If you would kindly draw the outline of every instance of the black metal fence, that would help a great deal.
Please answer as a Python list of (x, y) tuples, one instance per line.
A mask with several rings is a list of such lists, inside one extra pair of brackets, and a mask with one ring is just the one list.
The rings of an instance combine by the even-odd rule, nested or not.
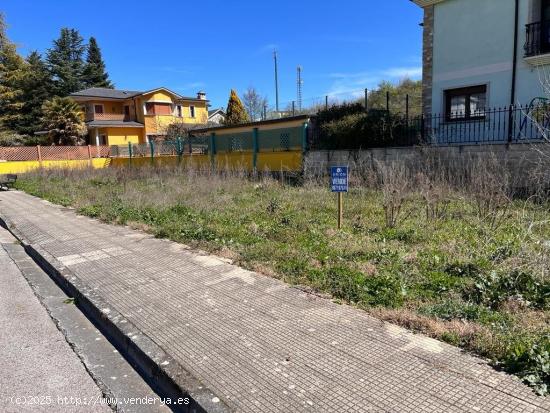
[(542, 104), (478, 110), (472, 113), (455, 112), (448, 114), (435, 114), (423, 115), (410, 118), (405, 115), (385, 113), (378, 111), (366, 114), (346, 116), (335, 124), (333, 119), (327, 122), (322, 119), (317, 123), (310, 147), (314, 149), (323, 149), (336, 150), (423, 145), (491, 144), (530, 142), (542, 142), (550, 139), (550, 105)]
[(547, 140), (550, 123), (550, 105), (527, 105), (525, 106), (512, 106), (505, 108), (484, 109), (467, 116), (463, 113), (440, 114), (423, 116), (417, 122), (421, 132), (422, 140), (427, 143), (434, 144), (469, 144), (492, 143), (512, 143), (540, 141)]
[(534, 56), (550, 52), (550, 21), (546, 20), (532, 23), (526, 25), (526, 41), (524, 46), (525, 56), (527, 57)]

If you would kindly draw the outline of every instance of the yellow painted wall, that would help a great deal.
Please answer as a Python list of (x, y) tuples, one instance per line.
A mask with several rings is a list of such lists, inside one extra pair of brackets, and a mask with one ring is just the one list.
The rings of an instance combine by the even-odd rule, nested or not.
[(126, 103), (115, 101), (94, 101), (91, 105), (93, 111), (93, 106), (95, 105), (102, 104), (104, 107), (104, 113), (109, 114), (122, 114), (123, 112), (123, 108), (124, 104), (128, 105), (131, 103), (124, 102)]
[[(192, 124), (206, 124), (208, 121), (208, 110), (205, 102), (201, 101), (195, 102), (184, 102), (183, 107), (184, 122)], [(195, 106), (195, 116), (193, 119), (190, 115), (190, 106)]]
[(145, 134), (166, 134), (167, 129), (169, 125), (178, 122), (179, 118), (169, 115), (145, 115), (144, 119), (145, 129)]
[[(206, 101), (185, 100), (179, 100), (167, 92), (161, 91), (142, 96), (139, 100), (138, 121), (145, 123), (145, 134), (165, 134), (168, 127), (172, 123), (195, 124), (206, 124), (208, 120), (208, 110)], [(180, 104), (182, 107), (182, 117), (170, 115), (148, 115), (143, 112), (143, 105), (147, 102), (165, 102), (175, 104)], [(190, 106), (195, 106), (195, 117), (190, 117)]]
[(131, 160), (128, 158), (113, 158), (111, 164), (114, 167), (144, 167), (153, 165), (156, 166), (175, 166), (179, 164), (188, 166), (192, 166), (199, 169), (206, 169), (211, 167), (211, 159), (209, 155), (197, 155), (187, 156), (189, 155), (181, 157), (181, 159), (176, 156), (166, 156), (156, 157), (152, 160), (150, 157), (132, 158)]
[(21, 174), (33, 171), (39, 169), (40, 167), (50, 169), (81, 169), (90, 167), (90, 162), (92, 167), (97, 169), (101, 168), (105, 168), (109, 166), (111, 159), (107, 158), (95, 158), (91, 160), (80, 160), (48, 161), (25, 161), (0, 162), (0, 175), (9, 174)]
[(107, 128), (103, 129), (100, 129), (100, 134), (105, 133), (108, 139), (107, 143), (109, 146), (116, 145), (126, 145), (130, 143), (136, 144), (144, 142), (143, 132), (143, 128)]
[(266, 130), (273, 130), (285, 128), (294, 128), (303, 126), (306, 121), (307, 120), (302, 119), (298, 120), (288, 121), (283, 121), (270, 124), (260, 125), (262, 124), (254, 125), (250, 125), (242, 127), (238, 126), (229, 128), (219, 128), (219, 130), (216, 128), (211, 129), (210, 132), (215, 132), (217, 136), (229, 135), (237, 133), (246, 132), (251, 132), (253, 128), (257, 127), (259, 131)]
[(280, 171), (301, 171), (302, 167), (302, 159), (303, 159), (301, 151), (290, 151), (286, 152), (276, 152), (258, 153), (257, 158), (257, 170), (261, 172), (266, 170), (275, 172)]
[(179, 117), (170, 115), (144, 115), (145, 133), (148, 134), (165, 134), (168, 126), (175, 123), (188, 124), (206, 124), (208, 119), (208, 113), (205, 103), (203, 107), (195, 106), (195, 118), (189, 117), (190, 111), (188, 104), (182, 104), (183, 108), (183, 117)]
[[(131, 158), (113, 158), (110, 165), (114, 167), (141, 166), (163, 166), (174, 165), (181, 163), (187, 166), (192, 166), (198, 169), (209, 169), (212, 165), (212, 161), (210, 155), (185, 155), (180, 159), (176, 156), (167, 156), (155, 157), (152, 161), (150, 157)], [(302, 165), (302, 155), (300, 151), (291, 151), (287, 152), (259, 153), (257, 159), (257, 170), (261, 172), (264, 171), (291, 171), (296, 172), (301, 171)], [(243, 170), (252, 171), (253, 167), (253, 152), (235, 152), (233, 153), (227, 153), (217, 154), (215, 158), (215, 166), (220, 170), (228, 169), (231, 170)]]
[(220, 153), (216, 155), (215, 160), (218, 169), (231, 169), (240, 170), (244, 169), (252, 172), (253, 166), (253, 152), (242, 152)]
[(174, 102), (173, 96), (169, 94), (169, 93), (161, 91), (156, 92), (151, 94), (145, 95), (142, 98), (144, 102), (150, 101), (157, 102), (165, 102), (170, 103)]
[[(155, 157), (153, 161), (149, 157), (131, 158), (95, 158), (90, 161), (93, 168), (120, 167), (130, 166), (134, 167), (151, 166), (166, 166), (175, 165), (179, 163), (199, 169), (209, 169), (212, 164), (210, 155), (186, 155), (180, 159), (176, 156), (167, 156)], [(67, 161), (43, 161), (42, 165), (37, 161), (24, 161), (0, 162), (0, 175), (9, 174), (21, 174), (39, 169), (41, 167), (55, 169), (70, 169), (87, 168), (91, 165), (89, 160), (71, 160)], [(300, 171), (302, 166), (302, 157), (301, 152), (288, 152), (259, 153), (257, 157), (257, 170), (261, 172), (267, 170), (275, 172), (280, 171)], [(236, 153), (218, 154), (215, 159), (215, 164), (218, 169), (246, 170), (251, 172), (253, 163), (252, 152), (234, 152)]]

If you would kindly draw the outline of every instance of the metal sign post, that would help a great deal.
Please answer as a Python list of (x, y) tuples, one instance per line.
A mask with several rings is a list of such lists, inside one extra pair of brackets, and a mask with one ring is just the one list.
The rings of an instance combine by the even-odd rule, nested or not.
[(341, 229), (343, 222), (343, 193), (347, 193), (349, 188), (348, 183), (348, 166), (337, 166), (335, 167), (331, 167), (331, 191), (338, 194), (338, 229)]

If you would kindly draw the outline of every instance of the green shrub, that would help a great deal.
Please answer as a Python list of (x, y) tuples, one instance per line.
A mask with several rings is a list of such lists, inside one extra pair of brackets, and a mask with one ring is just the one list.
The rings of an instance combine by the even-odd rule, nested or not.
[(510, 273), (498, 273), (494, 271), (487, 274), (481, 274), (477, 276), (474, 284), (465, 289), (464, 294), (466, 299), (470, 300), (476, 303), (488, 306), (492, 308), (497, 308), (503, 303), (512, 298), (522, 303), (526, 306), (539, 309), (548, 309), (550, 306), (550, 282), (539, 282), (531, 273), (515, 270)]
[(445, 273), (453, 277), (475, 277), (480, 273), (480, 269), (478, 265), (473, 263), (454, 262), (447, 265), (444, 270)]
[[(401, 115), (392, 114), (385, 111), (380, 111), (365, 113), (363, 107), (360, 105), (352, 108), (346, 107), (335, 113), (318, 117), (319, 138), (316, 147), (320, 149), (339, 150), (355, 150), (363, 148), (408, 145), (410, 139), (416, 136), (416, 130), (409, 126), (405, 118)], [(361, 107), (361, 111), (355, 110)]]
[(406, 243), (411, 243), (416, 240), (417, 231), (414, 229), (405, 229), (385, 227), (377, 237), (377, 241), (384, 241), (382, 240), (390, 241), (394, 240)]
[(334, 267), (327, 270), (326, 275), (327, 288), (333, 296), (351, 302), (365, 304), (371, 306), (384, 306), (392, 308), (400, 307), (403, 303), (406, 293), (403, 284), (399, 278), (388, 275), (383, 275), (368, 277), (358, 271), (352, 270), (346, 267)]
[(421, 314), (438, 318), (447, 321), (459, 319), (459, 320), (476, 321), (484, 318), (488, 318), (491, 314), (490, 310), (482, 306), (471, 303), (464, 303), (451, 300), (423, 307), (419, 311)]
[(397, 276), (383, 275), (365, 278), (362, 287), (362, 295), (361, 300), (362, 302), (371, 306), (382, 306), (392, 308), (397, 308), (402, 306), (407, 295), (405, 287), (401, 279)]
[(453, 277), (440, 270), (433, 270), (423, 272), (423, 279), (420, 283), (421, 292), (428, 297), (439, 297), (442, 293), (447, 293), (454, 290), (464, 282), (460, 277)]
[(527, 341), (517, 342), (509, 347), (506, 357), (499, 363), (508, 373), (517, 374), (527, 384), (534, 388), (541, 395), (548, 395), (550, 388), (550, 336), (546, 335), (534, 341)]
[(101, 214), (101, 209), (102, 211), (101, 205), (94, 204), (92, 205), (87, 205), (82, 207), (78, 209), (78, 213), (85, 215), (92, 218), (98, 218)]
[(358, 271), (352, 270), (346, 267), (334, 267), (327, 270), (326, 277), (327, 288), (332, 296), (351, 302), (359, 303), (361, 296), (361, 291), (360, 286), (364, 279), (364, 275)]

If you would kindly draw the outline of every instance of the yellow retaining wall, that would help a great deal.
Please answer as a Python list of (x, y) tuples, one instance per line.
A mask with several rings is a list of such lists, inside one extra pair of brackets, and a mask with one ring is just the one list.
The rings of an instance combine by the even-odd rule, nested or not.
[(266, 170), (275, 172), (282, 171), (292, 171), (297, 172), (302, 170), (302, 151), (288, 151), (286, 152), (260, 152), (257, 156), (257, 171), (264, 171)]
[(218, 169), (228, 169), (243, 170), (252, 171), (253, 167), (253, 153), (249, 151), (244, 151), (242, 152), (238, 152), (220, 153), (216, 154), (215, 161)]
[[(45, 160), (41, 162), (37, 161), (20, 161), (0, 162), (0, 175), (11, 174), (21, 174), (33, 171), (39, 169), (40, 167), (50, 169), (82, 169), (90, 167), (90, 160)], [(107, 158), (95, 158), (91, 160), (91, 166), (96, 169), (109, 167), (111, 159)]]
[[(176, 166), (179, 162), (197, 169), (207, 169), (211, 167), (212, 163), (210, 155), (185, 155), (180, 159), (176, 156), (165, 156), (155, 157), (153, 162), (150, 157), (122, 158), (95, 158), (91, 160), (46, 160), (41, 162), (37, 161), (20, 161), (0, 162), (0, 175), (11, 174), (21, 174), (39, 169), (41, 167), (51, 169), (69, 169), (88, 168), (91, 161), (91, 166), (97, 169), (110, 167), (145, 166)], [(298, 151), (290, 151), (286, 152), (261, 152), (257, 154), (257, 170), (261, 172), (268, 170), (273, 172), (284, 171), (300, 171), (302, 167), (302, 154)], [(253, 152), (232, 152), (230, 153), (220, 153), (216, 155), (215, 164), (218, 169), (228, 169), (253, 171)]]
[[(155, 157), (153, 161), (150, 157), (123, 158), (113, 158), (110, 165), (114, 167), (141, 166), (167, 166), (176, 165), (180, 162), (185, 165), (200, 169), (207, 169), (211, 167), (212, 163), (210, 155), (184, 155), (180, 160), (175, 156), (163, 156)], [(292, 171), (296, 172), (301, 171), (302, 165), (302, 153), (299, 151), (289, 151), (287, 152), (276, 152), (258, 153), (257, 158), (257, 170), (262, 172), (267, 170), (275, 172), (284, 171)], [(218, 169), (227, 169), (252, 171), (253, 167), (253, 152), (232, 152), (230, 153), (217, 153), (215, 160), (215, 164)]]

